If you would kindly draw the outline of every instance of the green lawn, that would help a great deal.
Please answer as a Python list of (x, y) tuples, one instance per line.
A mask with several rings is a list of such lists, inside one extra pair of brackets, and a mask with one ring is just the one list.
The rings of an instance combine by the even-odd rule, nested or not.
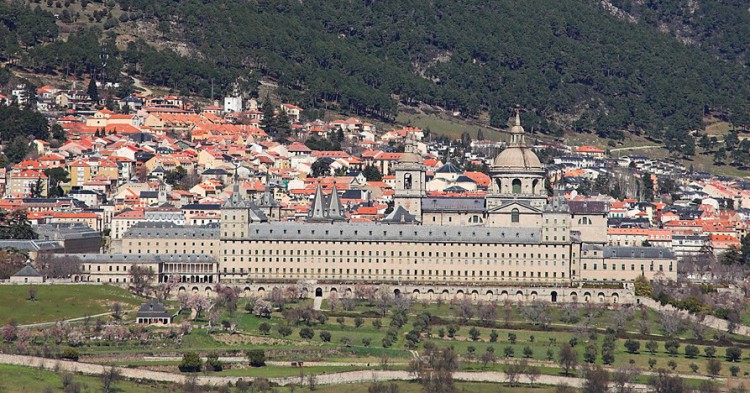
[(315, 366), (299, 368), (279, 366), (267, 366), (261, 367), (234, 368), (216, 373), (216, 375), (227, 376), (258, 377), (268, 378), (285, 377), (291, 377), (298, 376), (302, 373), (304, 375), (342, 373), (340, 372), (357, 371), (367, 369), (366, 367), (346, 366), (335, 367), (333, 366)]
[(29, 285), (8, 285), (0, 287), (0, 313), (0, 326), (12, 321), (23, 324), (46, 322), (52, 322), (102, 313), (110, 311), (112, 304), (118, 302), (124, 305), (126, 309), (138, 307), (142, 300), (119, 287), (100, 285), (40, 285), (34, 286), (36, 293), (36, 301), (29, 301)]
[(429, 128), (432, 133), (446, 136), (455, 139), (460, 139), (463, 132), (468, 132), (474, 140), (477, 136), (477, 131), (481, 129), (485, 139), (498, 141), (507, 139), (502, 133), (480, 125), (473, 125), (459, 119), (451, 117), (447, 115), (438, 113), (434, 114), (412, 113), (408, 110), (400, 110), (396, 119), (398, 123), (420, 128), (424, 129)]
[[(44, 392), (49, 388), (53, 392), (63, 392), (63, 388), (61, 376), (49, 371), (26, 367), (6, 365), (0, 365), (0, 393), (37, 393)], [(146, 381), (136, 382), (125, 380), (116, 382), (114, 392), (143, 393), (163, 393), (175, 391), (170, 385)], [(102, 384), (99, 378), (94, 376), (74, 375), (72, 382), (82, 384), (85, 388), (80, 391), (98, 392), (102, 390)]]

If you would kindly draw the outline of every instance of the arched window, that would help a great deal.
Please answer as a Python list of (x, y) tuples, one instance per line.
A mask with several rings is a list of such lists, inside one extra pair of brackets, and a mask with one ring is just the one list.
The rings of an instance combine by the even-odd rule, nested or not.
[(519, 223), (520, 221), (520, 213), (518, 209), (517, 208), (513, 208), (511, 212), (511, 222), (514, 223)]
[(538, 190), (537, 189), (538, 183), (539, 185), (539, 181), (538, 179), (534, 179), (532, 183), (532, 194), (536, 194)]
[(410, 190), (412, 187), (412, 175), (408, 173), (404, 175), (404, 189), (406, 190)]
[(520, 194), (521, 192), (521, 180), (519, 179), (514, 179), (512, 182), (512, 193), (515, 194)]

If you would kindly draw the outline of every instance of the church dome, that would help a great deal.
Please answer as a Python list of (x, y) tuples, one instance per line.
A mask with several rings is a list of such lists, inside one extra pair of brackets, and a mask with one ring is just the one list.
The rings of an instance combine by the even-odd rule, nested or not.
[(529, 147), (517, 147), (510, 147), (501, 152), (494, 160), (493, 165), (493, 169), (507, 171), (542, 171), (543, 167), (536, 154)]

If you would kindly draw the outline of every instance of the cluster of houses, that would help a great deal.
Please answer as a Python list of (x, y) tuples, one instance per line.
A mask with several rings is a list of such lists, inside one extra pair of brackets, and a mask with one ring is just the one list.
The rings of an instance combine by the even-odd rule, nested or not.
[[(392, 211), (396, 180), (394, 169), (403, 155), (403, 145), (408, 138), (414, 140), (413, 152), (421, 156), (426, 172), (426, 196), (477, 199), (485, 197), (491, 185), (491, 177), (483, 171), (465, 171), (458, 163), (491, 164), (494, 155), (477, 153), (488, 148), (502, 150), (505, 144), (491, 141), (473, 141), (474, 150), (462, 151), (465, 156), (445, 162), (446, 150), (458, 152), (453, 147), (431, 141), (420, 128), (409, 127), (381, 130), (373, 124), (356, 118), (305, 121), (302, 108), (286, 103), (275, 108), (290, 120), (290, 135), (279, 143), (264, 130), (264, 113), (255, 101), (233, 96), (199, 110), (177, 96), (145, 97), (137, 94), (119, 99), (119, 113), (107, 109), (78, 111), (76, 104), (87, 102), (88, 97), (76, 91), (45, 86), (37, 90), (38, 109), (69, 107), (53, 120), (65, 131), (67, 141), (57, 148), (42, 140), (33, 141), (33, 155), (0, 173), (0, 210), (26, 209), (33, 226), (58, 225), (84, 226), (99, 234), (97, 253), (116, 249), (126, 231), (142, 223), (171, 223), (177, 225), (215, 225), (221, 222), (220, 206), (236, 192), (257, 204), (271, 221), (306, 221), (316, 189), (328, 195), (336, 191), (348, 222), (378, 222)], [(571, 147), (553, 146), (559, 153), (546, 168), (547, 177), (569, 200), (606, 202), (609, 246), (664, 246), (681, 256), (705, 252), (721, 252), (738, 245), (750, 218), (750, 182), (691, 173), (675, 162), (638, 157), (608, 158), (605, 151), (592, 146)], [(608, 196), (584, 196), (580, 191), (581, 184), (595, 182), (599, 175), (635, 179), (646, 174), (653, 178), (655, 192), (664, 179), (673, 179), (677, 189), (663, 202), (642, 201), (643, 190), (630, 190), (619, 199)], [(304, 141), (340, 138), (341, 150), (317, 150)], [(68, 176), (63, 179), (50, 175), (53, 168), (64, 168)], [(23, 99), (23, 87), (13, 92), (15, 102)], [(534, 146), (537, 151), (551, 146)]]

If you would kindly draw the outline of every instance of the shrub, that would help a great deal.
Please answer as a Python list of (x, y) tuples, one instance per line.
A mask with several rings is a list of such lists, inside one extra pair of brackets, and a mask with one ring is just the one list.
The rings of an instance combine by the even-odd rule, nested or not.
[(211, 353), (207, 355), (207, 359), (205, 364), (206, 370), (218, 372), (223, 370), (223, 365), (221, 361), (220, 362), (219, 357), (217, 353)]
[(677, 354), (680, 345), (679, 341), (675, 340), (670, 340), (666, 342), (665, 342), (664, 346), (666, 351), (671, 355), (673, 356)]
[(277, 330), (279, 334), (283, 337), (286, 337), (292, 334), (292, 330), (290, 327), (286, 326), (279, 326)]
[(733, 365), (729, 369), (732, 376), (735, 377), (737, 376), (740, 370), (739, 366)]
[(79, 359), (79, 355), (78, 351), (72, 348), (68, 347), (63, 352), (61, 356), (62, 358), (74, 361), (78, 361)]
[(625, 341), (624, 345), (627, 350), (628, 353), (634, 354), (638, 352), (640, 348), (640, 342), (636, 340), (629, 339)]
[(509, 340), (511, 344), (515, 344), (517, 340), (517, 335), (514, 333), (508, 333), (508, 340)]
[(300, 337), (304, 339), (312, 339), (314, 336), (314, 331), (312, 328), (308, 327), (303, 327), (299, 332)]
[(700, 352), (698, 347), (694, 345), (687, 345), (685, 348), (685, 354), (687, 358), (694, 358), (698, 356)]
[(354, 321), (355, 325), (356, 328), (360, 328), (364, 323), (364, 319), (361, 317), (356, 317)]
[(181, 362), (178, 367), (181, 372), (200, 372), (201, 370), (202, 364), (201, 360), (199, 356), (196, 352), (187, 352), (183, 354)]
[(476, 327), (472, 327), (469, 331), (469, 334), (472, 340), (475, 341), (479, 340), (480, 335), (480, 331)]
[(261, 349), (256, 349), (254, 350), (250, 350), (246, 352), (246, 356), (249, 362), (250, 366), (255, 367), (261, 367), (265, 366), (265, 359), (266, 361), (265, 351)]
[(495, 330), (492, 330), (490, 334), (490, 342), (497, 342), (499, 335)]
[(261, 334), (266, 335), (270, 332), (271, 328), (271, 325), (265, 322), (264, 322), (260, 324), (258, 329)]
[(369, 338), (362, 338), (362, 342), (363, 346), (368, 347), (371, 345), (371, 339)]
[(726, 360), (730, 362), (736, 362), (740, 361), (742, 352), (740, 348), (736, 347), (728, 347), (730, 348), (726, 348)]
[(319, 334), (320, 339), (324, 342), (330, 342), (331, 340), (331, 333), (328, 331), (321, 331)]

